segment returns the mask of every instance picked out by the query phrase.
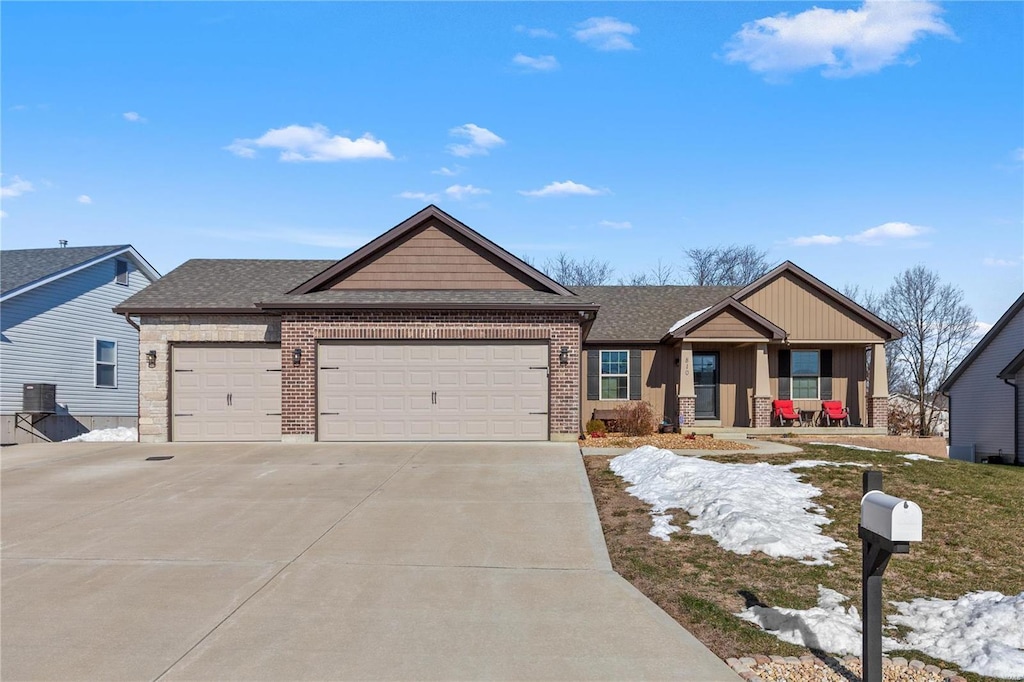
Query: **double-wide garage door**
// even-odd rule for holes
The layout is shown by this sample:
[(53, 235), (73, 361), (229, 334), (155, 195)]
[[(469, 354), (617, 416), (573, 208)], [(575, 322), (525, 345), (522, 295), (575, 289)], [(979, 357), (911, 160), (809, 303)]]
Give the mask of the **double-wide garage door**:
[(546, 343), (423, 343), (401, 342), (375, 343), (323, 343), (318, 346), (318, 439), (324, 441), (480, 440), (548, 440), (548, 347)]
[(172, 382), (171, 391), (172, 439), (176, 441), (275, 441), (281, 438), (281, 351), (278, 345), (249, 344), (233, 346), (203, 346), (183, 345), (172, 348)]

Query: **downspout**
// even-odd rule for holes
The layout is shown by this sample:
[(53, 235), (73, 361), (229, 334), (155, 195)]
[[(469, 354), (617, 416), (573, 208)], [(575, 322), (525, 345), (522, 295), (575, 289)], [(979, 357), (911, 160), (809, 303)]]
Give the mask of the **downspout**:
[(141, 332), (140, 326), (133, 321), (130, 317), (130, 313), (125, 312), (123, 315), (126, 321), (137, 331)]
[(1013, 431), (1014, 457), (1013, 464), (1017, 466), (1023, 466), (1024, 462), (1020, 460), (1019, 433), (1019, 387), (1016, 383), (1004, 378), (1004, 383), (1013, 387), (1014, 393), (1014, 427)]

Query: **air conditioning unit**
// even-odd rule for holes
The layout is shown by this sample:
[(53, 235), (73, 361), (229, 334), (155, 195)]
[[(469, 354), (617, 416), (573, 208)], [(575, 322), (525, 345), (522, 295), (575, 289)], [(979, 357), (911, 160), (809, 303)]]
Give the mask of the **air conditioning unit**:
[(27, 383), (23, 385), (23, 412), (38, 414), (52, 414), (56, 412), (56, 384), (34, 383), (29, 384)]

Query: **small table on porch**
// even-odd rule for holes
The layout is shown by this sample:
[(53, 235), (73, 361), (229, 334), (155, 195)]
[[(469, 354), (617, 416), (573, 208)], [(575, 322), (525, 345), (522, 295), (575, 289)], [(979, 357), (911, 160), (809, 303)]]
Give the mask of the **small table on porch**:
[(800, 416), (800, 420), (801, 426), (816, 426), (818, 411), (813, 409), (800, 409), (798, 412)]

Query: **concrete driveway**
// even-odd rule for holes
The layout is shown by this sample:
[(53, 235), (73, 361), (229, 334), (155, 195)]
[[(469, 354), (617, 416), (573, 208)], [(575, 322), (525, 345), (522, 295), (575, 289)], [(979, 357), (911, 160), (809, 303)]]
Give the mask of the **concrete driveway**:
[(0, 671), (5, 679), (651, 679), (734, 680), (738, 678), (694, 638), (611, 570), (578, 448), (564, 444), (183, 444), (153, 445), (84, 443), (9, 447), (2, 450), (2, 595), (0, 599)]

